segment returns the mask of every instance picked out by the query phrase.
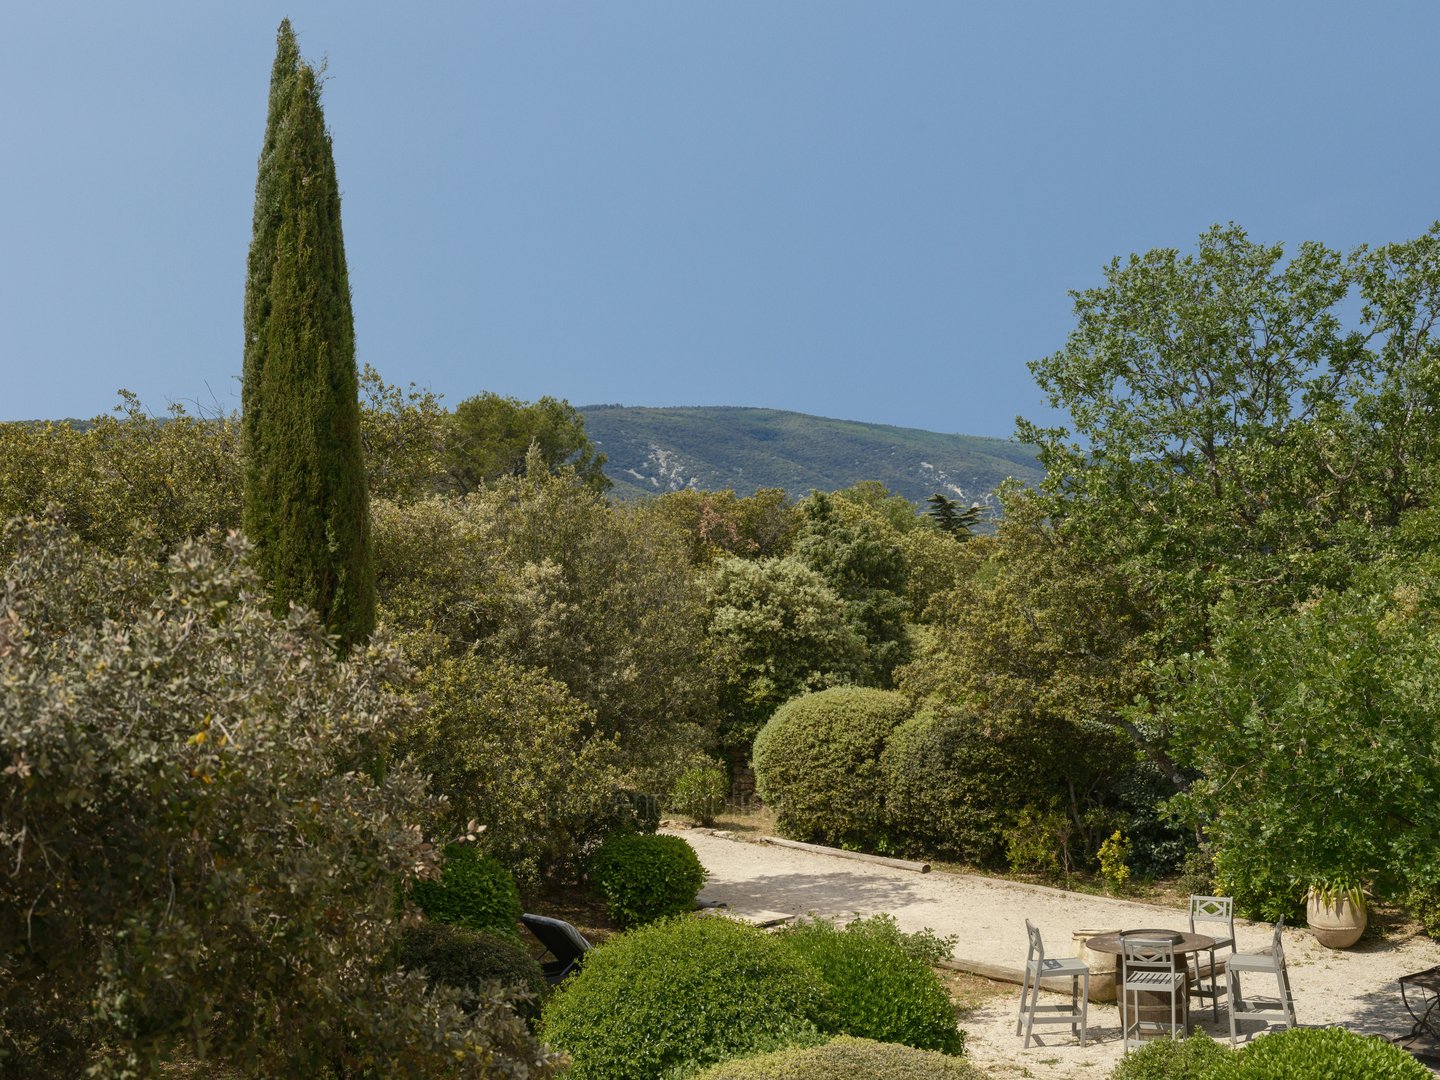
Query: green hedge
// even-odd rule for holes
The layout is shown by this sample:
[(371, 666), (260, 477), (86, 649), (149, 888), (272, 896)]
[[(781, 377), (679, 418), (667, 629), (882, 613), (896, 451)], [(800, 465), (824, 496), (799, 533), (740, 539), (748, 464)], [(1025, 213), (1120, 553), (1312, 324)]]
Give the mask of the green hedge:
[(1360, 1035), (1341, 1028), (1296, 1028), (1261, 1036), (1205, 1075), (1204, 1080), (1323, 1080), (1330, 1077), (1346, 1080), (1434, 1080), (1430, 1071), (1404, 1051), (1380, 1038)]
[(883, 847), (887, 843), (885, 804), (880, 761), (888, 737), (911, 714), (908, 699), (896, 692), (843, 686), (794, 698), (777, 710), (755, 739), (753, 761), (760, 797), (777, 808), (777, 829), (792, 838), (853, 847)]
[(517, 934), (516, 925), (522, 912), (518, 890), (513, 875), (494, 857), (481, 855), (470, 845), (452, 844), (445, 848), (441, 880), (416, 882), (412, 894), (416, 903), (431, 918), (476, 930), (488, 930), (513, 936)]
[(516, 939), (445, 923), (428, 920), (402, 931), (398, 949), (399, 966), (423, 971), (434, 982), (464, 990), (471, 1001), (479, 1000), (486, 987), (497, 985), (508, 991), (519, 991), (523, 997), (515, 1002), (517, 1010), (529, 1020), (538, 1016), (541, 1001), (548, 989), (540, 964)]
[(904, 723), (892, 733), (880, 763), (890, 827), (916, 850), (946, 856), (974, 865), (996, 866), (1005, 864), (1007, 830), (1018, 812), (1027, 807), (1043, 807), (1060, 784), (1051, 748), (1038, 736), (1021, 732), (998, 739), (987, 733), (977, 718), (964, 713), (925, 711)]
[(690, 818), (702, 826), (713, 826), (717, 817), (724, 810), (729, 789), (726, 771), (717, 761), (693, 764), (679, 776), (670, 795), (669, 804), (672, 810)]
[(1109, 1080), (1205, 1080), (1216, 1065), (1227, 1062), (1233, 1054), (1228, 1045), (1217, 1042), (1203, 1031), (1182, 1040), (1157, 1039), (1136, 1050), (1127, 1053), (1109, 1075)]
[(569, 1080), (655, 1080), (674, 1070), (701, 1067), (763, 1047), (783, 1046), (798, 1038), (811, 1037), (828, 1022), (832, 1006), (821, 974), (778, 938), (754, 927), (722, 917), (679, 916), (619, 935), (590, 952), (581, 970), (554, 993), (543, 1011), (541, 1035), (550, 1046), (567, 1051), (574, 1061)]
[(847, 1034), (952, 1054), (961, 1054), (965, 1045), (950, 998), (929, 964), (914, 956), (892, 920), (882, 918), (855, 920), (842, 929), (827, 920), (808, 920), (781, 931), (780, 939), (817, 968), (829, 987), (836, 1009), (833, 1029)]
[(696, 1075), (692, 1080), (835, 1080), (840, 1077), (855, 1080), (981, 1080), (985, 1076), (962, 1059), (935, 1052), (848, 1036), (841, 1036), (818, 1047), (787, 1049), (754, 1057), (730, 1061), (712, 1067)]
[(609, 837), (591, 859), (590, 881), (604, 900), (608, 914), (623, 928), (639, 926), (669, 915), (681, 914), (693, 909), (696, 895), (703, 886), (707, 875), (694, 850), (684, 839), (673, 835), (621, 833)]

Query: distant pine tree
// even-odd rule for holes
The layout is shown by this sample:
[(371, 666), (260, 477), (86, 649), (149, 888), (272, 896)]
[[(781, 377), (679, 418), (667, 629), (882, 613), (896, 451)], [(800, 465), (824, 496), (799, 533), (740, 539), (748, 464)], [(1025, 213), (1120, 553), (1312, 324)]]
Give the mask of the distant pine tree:
[(272, 585), (275, 611), (282, 614), (292, 602), (314, 608), (346, 645), (365, 639), (373, 629), (375, 617), (374, 571), (360, 425), (352, 311), (341, 226), (340, 199), (329, 134), (324, 124), (317, 71), (302, 60), (288, 19), (280, 24), (271, 82), (266, 131), (258, 166), (252, 242), (249, 253), (244, 311), (245, 344), (242, 395), (245, 466), (243, 521), (265, 575)]
[(935, 493), (926, 500), (930, 508), (927, 513), (937, 529), (950, 535), (962, 543), (972, 537), (975, 526), (980, 522), (981, 510), (980, 504), (973, 504), (968, 508), (962, 510), (958, 503), (939, 493)]

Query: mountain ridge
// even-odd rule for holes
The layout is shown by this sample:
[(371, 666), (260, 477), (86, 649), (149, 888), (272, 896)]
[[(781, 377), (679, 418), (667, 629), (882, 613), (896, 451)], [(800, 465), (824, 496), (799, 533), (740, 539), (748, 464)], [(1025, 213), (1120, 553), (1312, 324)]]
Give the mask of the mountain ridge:
[(879, 480), (891, 491), (919, 503), (938, 491), (958, 501), (983, 501), (1007, 476), (1032, 485), (1044, 475), (1033, 448), (1009, 439), (933, 432), (916, 428), (816, 416), (795, 411), (746, 406), (629, 406), (605, 404), (578, 407), (591, 441), (609, 457), (605, 470), (618, 497), (630, 497), (692, 487), (708, 490), (731, 488), (743, 496), (763, 487), (778, 487), (799, 498), (813, 489), (836, 490), (863, 480)]

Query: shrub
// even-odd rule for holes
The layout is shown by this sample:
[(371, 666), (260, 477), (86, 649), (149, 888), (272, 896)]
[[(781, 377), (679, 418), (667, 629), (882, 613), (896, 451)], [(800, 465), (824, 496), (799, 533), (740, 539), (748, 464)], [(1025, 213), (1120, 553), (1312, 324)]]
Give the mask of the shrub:
[(1405, 895), (1405, 905), (1412, 915), (1419, 920), (1429, 936), (1440, 941), (1440, 882), (1416, 882), (1410, 886)]
[(1129, 863), (1131, 845), (1118, 828), (1099, 848), (1098, 857), (1101, 873), (1107, 884), (1113, 891), (1122, 889), (1132, 873)]
[(855, 847), (878, 846), (886, 837), (885, 805), (880, 762), (888, 737), (909, 716), (909, 702), (897, 692), (843, 686), (794, 698), (779, 708), (755, 739), (753, 760), (760, 797), (777, 807), (777, 828), (793, 838)]
[(431, 918), (476, 930), (489, 930), (513, 936), (522, 911), (517, 886), (511, 873), (494, 857), (480, 855), (471, 845), (453, 844), (445, 847), (442, 873), (439, 881), (420, 881), (414, 885), (412, 893), (415, 902)]
[(817, 968), (830, 988), (836, 1011), (834, 1030), (857, 1036), (953, 1054), (961, 1053), (965, 1042), (948, 995), (930, 967), (903, 947), (894, 920), (857, 920), (840, 929), (829, 920), (808, 920), (782, 931), (780, 939)]
[(672, 1070), (700, 1067), (764, 1046), (785, 1045), (795, 1037), (812, 1036), (828, 1020), (829, 996), (819, 972), (780, 940), (756, 928), (722, 917), (675, 917), (617, 936), (591, 952), (581, 970), (556, 991), (544, 1008), (541, 1031), (546, 1042), (573, 1055), (572, 1080), (654, 1080)]
[(618, 781), (617, 743), (594, 732), (595, 714), (543, 671), (469, 653), (438, 659), (419, 674), (426, 709), (416, 716), (402, 748), (432, 780), (432, 789), (447, 796), (447, 824), (458, 833), (471, 818), (487, 823), (482, 845), (529, 886), (542, 879), (577, 879), (587, 853), (603, 838), (609, 789)]
[(1363, 1036), (1337, 1027), (1327, 1028), (1296, 1028), (1262, 1036), (1208, 1073), (1205, 1080), (1311, 1080), (1318, 1077), (1342, 1077), (1346, 1080), (1433, 1080), (1431, 1072), (1403, 1050), (1377, 1037)]
[(188, 1056), (216, 1064), (209, 1071), (248, 1076), (412, 1076), (551, 1075), (553, 1067), (513, 1011), (492, 995), (464, 1010), (454, 989), (429, 986), (418, 972), (394, 971), (397, 893), (438, 862), (420, 827), (440, 808), (417, 770), (402, 762), (381, 770), (406, 711), (397, 654), (380, 639), (340, 660), (314, 615), (298, 609), (274, 618), (240, 539), (182, 547), (164, 568), (142, 559), (110, 559), (51, 526), (29, 523), (0, 533), (0, 762), (0, 848), (7, 872), (0, 876), (0, 1021), (9, 1076), (157, 1076), (162, 1061)]
[(1216, 1042), (1205, 1032), (1198, 1032), (1184, 1040), (1158, 1039), (1126, 1054), (1109, 1075), (1109, 1080), (1204, 1080), (1216, 1064), (1226, 1062), (1233, 1054), (1227, 1045)]
[(681, 838), (672, 835), (619, 833), (608, 838), (591, 860), (590, 880), (605, 901), (607, 912), (623, 928), (639, 926), (669, 915), (690, 911), (707, 875), (693, 848)]
[(988, 731), (977, 717), (961, 712), (924, 712), (900, 725), (890, 737), (881, 761), (888, 823), (911, 847), (981, 866), (997, 866), (1005, 863), (1008, 828), (1016, 812), (1044, 802), (1057, 783), (1051, 766), (1054, 750), (1026, 730), (1000, 736)]
[(674, 785), (669, 803), (675, 811), (692, 819), (704, 827), (713, 826), (716, 818), (724, 808), (728, 790), (728, 784), (725, 770), (716, 762), (693, 765), (682, 773)]
[(487, 986), (516, 993), (517, 1010), (530, 1019), (538, 1015), (540, 1002), (548, 987), (539, 963), (516, 939), (432, 920), (404, 929), (399, 941), (397, 955), (400, 966), (421, 971), (434, 983), (456, 988), (464, 993), (466, 1004), (479, 1000)]
[(832, 1080), (836, 1077), (853, 1077), (865, 1080), (981, 1080), (982, 1074), (962, 1059), (906, 1046), (843, 1036), (819, 1046), (790, 1048), (755, 1057), (733, 1060), (712, 1067), (696, 1075), (692, 1080)]

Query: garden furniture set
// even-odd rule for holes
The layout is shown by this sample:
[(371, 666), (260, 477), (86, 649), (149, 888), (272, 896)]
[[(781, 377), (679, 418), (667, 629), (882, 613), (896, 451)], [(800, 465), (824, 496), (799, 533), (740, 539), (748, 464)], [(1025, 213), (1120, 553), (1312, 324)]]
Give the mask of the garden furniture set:
[[(1231, 1045), (1237, 1041), (1236, 1013), (1278, 1009), (1287, 1028), (1297, 1025), (1282, 943), (1283, 917), (1275, 926), (1271, 950), (1264, 953), (1236, 953), (1232, 897), (1191, 896), (1189, 932), (1160, 929), (1139, 929), (1093, 936), (1084, 941), (1087, 951), (1116, 955), (1115, 981), (1121, 1016), (1122, 1037), (1127, 1051), (1151, 1035), (1178, 1037), (1190, 1030), (1190, 998), (1210, 999), (1213, 1018), (1218, 1021), (1220, 997), (1226, 998)], [(1081, 957), (1046, 958), (1040, 933), (1027, 918), (1028, 951), (1016, 1030), (1028, 1048), (1034, 1024), (1068, 1024), (1085, 1044), (1090, 967)], [(1244, 1000), (1240, 981), (1243, 974), (1274, 976), (1279, 992), (1278, 1005)], [(1040, 980), (1059, 977), (1071, 979), (1070, 1004), (1039, 1005)], [(1230, 955), (1220, 958), (1216, 953), (1228, 949)], [(1436, 1010), (1432, 1001), (1427, 1016)]]

